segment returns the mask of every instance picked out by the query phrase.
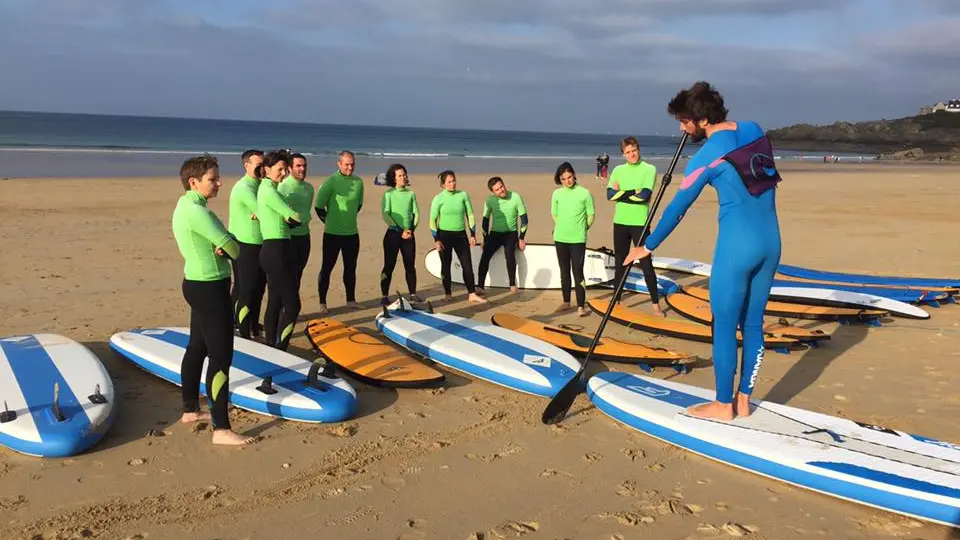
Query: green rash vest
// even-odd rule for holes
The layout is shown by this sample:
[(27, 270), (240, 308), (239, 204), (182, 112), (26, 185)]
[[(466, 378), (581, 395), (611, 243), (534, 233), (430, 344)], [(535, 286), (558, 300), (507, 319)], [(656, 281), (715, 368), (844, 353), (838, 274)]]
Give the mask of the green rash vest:
[(172, 217), (172, 228), (178, 248), (184, 260), (184, 278), (191, 281), (215, 281), (227, 278), (231, 275), (231, 266), (228, 259), (215, 253), (216, 249), (221, 249), (232, 258), (239, 257), (239, 246), (214, 212), (207, 207), (207, 199), (195, 191), (188, 191), (179, 198)]
[(260, 180), (244, 175), (232, 188), (229, 200), (229, 221), (228, 230), (240, 243), (262, 245), (262, 235), (259, 222), (251, 216), (258, 213), (257, 196)]
[(586, 243), (587, 231), (593, 222), (595, 214), (594, 199), (589, 190), (577, 184), (571, 188), (561, 187), (554, 191), (551, 202), (551, 213), (555, 221), (553, 238), (555, 242), (572, 243)]
[(289, 231), (291, 236), (306, 236), (310, 234), (309, 225), (311, 218), (311, 212), (310, 212), (314, 197), (314, 188), (312, 184), (306, 180), (301, 181), (289, 176), (278, 185), (277, 190), (284, 198), (290, 207), (294, 209), (300, 218), (301, 225), (293, 228)]
[[(647, 201), (640, 196), (642, 190), (653, 190), (656, 179), (656, 166), (640, 160), (637, 164), (624, 163), (615, 167), (611, 174), (608, 184), (608, 199), (615, 202), (614, 223), (631, 226), (641, 226), (645, 224), (648, 218), (649, 208)], [(614, 183), (618, 183), (618, 190), (614, 193), (613, 188)]]
[[(527, 229), (526, 210), (522, 197), (517, 192), (509, 191), (505, 199), (492, 194), (487, 198), (484, 205), (482, 217), (483, 221), (483, 228), (486, 232), (488, 221), (490, 224), (489, 231), (499, 233), (510, 232), (519, 232), (519, 238), (524, 238)], [(518, 231), (518, 218), (522, 221)]]
[(451, 191), (444, 189), (432, 199), (430, 211), (430, 226), (435, 240), (439, 230), (455, 232), (467, 230), (464, 224), (464, 216), (466, 216), (471, 237), (475, 236), (475, 220), (471, 201), (467, 193), (459, 190)]
[(289, 239), (291, 235), (291, 229), (286, 220), (292, 217), (298, 221), (301, 219), (296, 212), (284, 199), (278, 191), (277, 183), (265, 178), (261, 183), (258, 192), (258, 214), (263, 240)]
[(383, 194), (381, 208), (383, 218), (389, 229), (401, 231), (408, 230), (415, 230), (419, 222), (419, 213), (417, 200), (414, 192), (407, 187), (399, 188), (393, 187), (386, 190)]
[(345, 176), (338, 171), (326, 179), (318, 191), (315, 206), (318, 215), (325, 225), (325, 233), (344, 236), (358, 235), (357, 217), (363, 203), (364, 193), (364, 186), (361, 178), (353, 175)]

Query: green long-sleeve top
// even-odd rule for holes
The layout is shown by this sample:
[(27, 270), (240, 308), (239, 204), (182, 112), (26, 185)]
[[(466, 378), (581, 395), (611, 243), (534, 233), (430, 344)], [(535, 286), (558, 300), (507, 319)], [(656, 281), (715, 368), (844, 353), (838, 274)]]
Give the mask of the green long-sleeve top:
[(318, 216), (325, 225), (325, 232), (330, 234), (348, 236), (358, 234), (357, 216), (363, 204), (364, 188), (362, 180), (355, 175), (345, 176), (338, 171), (326, 179), (317, 192), (315, 207)]
[(577, 184), (570, 188), (564, 187), (557, 188), (552, 195), (551, 206), (551, 213), (555, 223), (553, 238), (555, 242), (572, 243), (586, 243), (587, 231), (593, 223), (595, 216), (595, 207), (593, 197), (589, 190)]
[(401, 231), (408, 230), (415, 230), (419, 222), (419, 214), (418, 205), (415, 193), (407, 187), (399, 188), (393, 187), (386, 190), (382, 196), (381, 207), (383, 218), (389, 229)]
[(260, 180), (245, 174), (231, 189), (229, 200), (228, 230), (240, 243), (262, 245), (262, 235), (259, 221), (254, 217), (258, 212), (257, 194)]
[[(444, 189), (433, 198), (430, 210), (430, 227), (435, 240), (439, 230), (455, 232), (468, 229), (471, 237), (475, 237), (475, 221), (472, 204), (469, 196), (466, 192), (458, 190), (452, 191)], [(465, 216), (467, 225), (463, 224)]]
[(184, 261), (184, 278), (191, 281), (215, 281), (229, 277), (231, 273), (231, 266), (227, 258), (216, 254), (216, 250), (220, 249), (230, 257), (235, 258), (239, 256), (239, 247), (233, 237), (225, 228), (214, 212), (207, 207), (207, 199), (195, 191), (188, 191), (179, 198), (172, 216), (172, 227), (176, 243)]
[(258, 192), (258, 214), (263, 240), (284, 239), (289, 239), (291, 235), (291, 229), (287, 222), (290, 217), (300, 222), (300, 217), (294, 209), (287, 203), (279, 192), (277, 184), (269, 179), (265, 179), (261, 182)]
[(517, 192), (509, 191), (503, 199), (494, 194), (487, 198), (484, 204), (482, 216), (482, 229), (485, 233), (490, 232), (504, 233), (509, 232), (518, 232), (519, 239), (524, 239), (528, 224), (528, 217), (523, 199)]
[(314, 188), (312, 184), (305, 180), (298, 180), (292, 176), (289, 176), (278, 185), (277, 191), (282, 195), (289, 206), (295, 210), (300, 218), (301, 225), (295, 227), (290, 230), (290, 236), (305, 236), (310, 234), (309, 225), (311, 218), (311, 208), (313, 204), (314, 194)]

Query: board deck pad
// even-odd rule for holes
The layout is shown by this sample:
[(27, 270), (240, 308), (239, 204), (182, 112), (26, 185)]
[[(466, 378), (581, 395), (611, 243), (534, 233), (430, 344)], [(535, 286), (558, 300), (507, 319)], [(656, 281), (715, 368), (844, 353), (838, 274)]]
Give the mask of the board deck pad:
[(315, 350), (328, 361), (358, 380), (374, 385), (396, 387), (415, 387), (434, 386), (442, 383), (445, 379), (442, 373), (426, 365), (405, 350), (377, 336), (347, 325), (333, 318), (322, 318), (309, 321), (306, 325), (305, 333)]
[[(881, 318), (887, 316), (889, 312), (882, 310), (820, 306), (767, 300), (765, 313), (769, 315), (804, 319), (823, 320), (862, 319)], [(709, 302), (709, 289), (704, 287), (684, 286), (681, 290), (691, 296)]]
[[(708, 326), (712, 325), (713, 317), (709, 302), (681, 293), (677, 293), (664, 297), (667, 304), (681, 315), (691, 320)], [(829, 340), (830, 336), (821, 330), (813, 330), (790, 325), (785, 320), (776, 322), (767, 320), (764, 324), (764, 332), (769, 335), (787, 337), (806, 342)]]

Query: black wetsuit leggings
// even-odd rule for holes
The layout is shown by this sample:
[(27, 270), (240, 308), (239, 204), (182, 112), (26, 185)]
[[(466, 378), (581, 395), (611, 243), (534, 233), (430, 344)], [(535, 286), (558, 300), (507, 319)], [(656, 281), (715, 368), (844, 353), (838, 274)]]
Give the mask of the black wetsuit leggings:
[(199, 398), (199, 388), (205, 358), (209, 357), (205, 380), (206, 390), (214, 429), (231, 429), (227, 412), (230, 370), (234, 347), (233, 318), (230, 294), (230, 277), (215, 281), (202, 281), (182, 280), (182, 293), (191, 309), (189, 341), (182, 359), (180, 370), (183, 408), (184, 413), (195, 413), (200, 411)]
[(383, 247), (384, 265), (381, 272), (380, 288), (382, 296), (388, 296), (392, 275), (396, 265), (398, 253), (402, 256), (408, 290), (411, 295), (415, 295), (417, 290), (417, 280), (415, 263), (416, 249), (415, 236), (408, 239), (402, 239), (402, 231), (388, 228), (383, 238)]
[[(614, 223), (613, 232), (614, 237), (615, 271), (616, 279), (614, 285), (618, 284), (626, 269), (623, 263), (632, 246), (637, 245), (646, 240), (640, 238), (644, 227), (618, 224)], [(652, 303), (657, 304), (659, 300), (656, 275), (652, 263), (652, 257), (646, 257), (635, 262), (635, 264), (643, 273), (646, 285), (650, 293)], [(619, 295), (614, 301), (620, 302)]]
[(450, 271), (454, 250), (460, 263), (464, 283), (469, 293), (475, 293), (475, 286), (471, 254), (471, 247), (466, 232), (462, 230), (458, 231), (450, 231), (438, 230), (436, 240), (441, 242), (444, 248), (440, 253), (441, 265), (441, 278), (444, 291), (446, 295), (451, 295), (451, 276)]
[(575, 290), (578, 307), (584, 307), (586, 301), (585, 294), (584, 268), (585, 260), (585, 243), (571, 243), (555, 242), (555, 247), (560, 268), (561, 282), (561, 290), (564, 303), (570, 303), (571, 278), (570, 274), (573, 273), (573, 286)]
[(235, 281), (233, 303), (235, 321), (241, 337), (250, 339), (252, 330), (256, 333), (259, 323), (262, 301), (266, 286), (266, 275), (259, 259), (261, 245), (238, 242), (239, 250), (239, 257), (232, 262)]
[(477, 284), (483, 288), (488, 270), (490, 261), (498, 249), (503, 246), (506, 262), (509, 284), (511, 287), (516, 286), (516, 250), (519, 238), (518, 233), (514, 232), (490, 232), (485, 237), (478, 270)]
[(294, 269), (297, 276), (298, 291), (302, 280), (302, 276), (310, 255), (311, 249), (311, 238), (309, 234), (306, 235), (292, 235), (290, 239), (293, 256)]
[(342, 251), (344, 260), (343, 279), (347, 302), (355, 302), (356, 270), (360, 247), (359, 235), (336, 235), (324, 232), (323, 238), (321, 270), (318, 276), (318, 287), (319, 303), (323, 305), (327, 304), (327, 293), (329, 288), (330, 276), (340, 254)]
[(269, 294), (266, 311), (264, 317), (265, 343), (282, 350), (287, 350), (301, 307), (292, 245), (289, 239), (272, 239), (264, 241), (260, 254), (260, 261), (266, 273)]

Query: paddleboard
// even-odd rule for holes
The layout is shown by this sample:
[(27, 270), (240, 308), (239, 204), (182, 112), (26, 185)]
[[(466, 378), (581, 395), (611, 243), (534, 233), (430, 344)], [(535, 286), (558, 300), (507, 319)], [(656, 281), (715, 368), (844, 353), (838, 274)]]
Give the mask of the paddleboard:
[[(612, 311), (609, 319), (632, 328), (638, 328), (651, 333), (689, 340), (712, 343), (713, 339), (711, 327), (689, 321), (651, 315), (617, 304)], [(780, 336), (764, 334), (764, 344), (765, 348), (781, 351), (800, 346), (800, 342), (796, 339)], [(600, 315), (604, 314), (609, 305), (609, 299), (598, 299), (594, 298), (587, 301), (589, 307)], [(738, 345), (742, 345), (742, 336), (738, 330), (737, 335)]]
[[(776, 285), (771, 288), (769, 298), (775, 300), (829, 306), (863, 308), (884, 310), (894, 315), (910, 318), (925, 319), (930, 317), (929, 313), (918, 307), (908, 303), (869, 293), (840, 290), (833, 288), (819, 288), (794, 284), (789, 286)], [(688, 273), (709, 278), (713, 265), (700, 262), (681, 259), (654, 257), (653, 264), (655, 268)]]
[[(624, 290), (650, 295), (643, 272), (638, 269), (631, 269), (624, 285)], [(657, 287), (659, 296), (664, 296), (678, 292), (681, 288), (677, 282), (669, 278), (657, 275)], [(602, 285), (607, 288), (615, 289), (617, 285), (615, 280)]]
[[(708, 302), (683, 293), (678, 293), (665, 296), (666, 303), (679, 314), (693, 321), (710, 326), (713, 322), (711, 307)], [(784, 318), (777, 322), (764, 321), (764, 330), (766, 334), (792, 338), (802, 342), (817, 342), (831, 339), (829, 335), (818, 329), (813, 330), (790, 325)]]
[(332, 318), (322, 318), (309, 321), (306, 325), (305, 333), (316, 352), (339, 369), (360, 381), (377, 386), (396, 387), (423, 387), (440, 385), (444, 380), (444, 374), (426, 365), (403, 350), (375, 335), (363, 332)]
[[(775, 316), (817, 320), (875, 320), (886, 316), (890, 313), (883, 310), (852, 308), (821, 306), (767, 300), (765, 314)], [(703, 287), (685, 286), (681, 289), (689, 295), (709, 302), (709, 290)]]
[(960, 279), (904, 277), (835, 272), (812, 269), (798, 266), (781, 264), (778, 268), (778, 272), (786, 276), (824, 281), (829, 281), (870, 285), (890, 285), (917, 288), (939, 287), (948, 288), (960, 288)]
[[(289, 353), (251, 340), (235, 337), (232, 364), (229, 375), (229, 402), (235, 406), (255, 413), (297, 421), (316, 423), (339, 422), (352, 417), (357, 407), (357, 397), (354, 389), (343, 378), (319, 372), (320, 365)], [(179, 386), (181, 361), (189, 340), (189, 328), (163, 327), (131, 330), (114, 334), (110, 339), (110, 347), (147, 372)], [(206, 396), (205, 377), (201, 377), (200, 393)]]
[(880, 284), (865, 284), (818, 280), (788, 276), (777, 273), (775, 281), (780, 283), (793, 284), (799, 283), (819, 287), (836, 287), (842, 290), (850, 290), (857, 291), (870, 290), (891, 291), (884, 294), (892, 298), (901, 299), (897, 293), (902, 293), (903, 297), (909, 298), (914, 297), (919, 298), (918, 302), (922, 302), (948, 300), (960, 291), (956, 288), (944, 287), (931, 287), (917, 288), (898, 285)]
[[(554, 244), (534, 244), (528, 243), (523, 251), (516, 250), (517, 273), (516, 280), (519, 289), (561, 289), (560, 270)], [(584, 264), (584, 279), (587, 286), (604, 284), (615, 279), (613, 255), (595, 249), (587, 249)], [(491, 259), (483, 287), (509, 287), (509, 283), (504, 252), (501, 248)], [(435, 277), (441, 278), (441, 268), (440, 253), (434, 248), (427, 252), (424, 262), (426, 270)], [(452, 282), (463, 284), (462, 268), (457, 257), (453, 253), (450, 273)], [(475, 278), (477, 280), (482, 247), (478, 245), (471, 248), (471, 258)]]
[(685, 408), (715, 399), (714, 391), (670, 381), (619, 372), (603, 372), (592, 376), (587, 385), (587, 396), (601, 411), (618, 421), (640, 432), (711, 459), (790, 484), (872, 507), (950, 526), (960, 526), (960, 445), (764, 401), (753, 400), (752, 415), (729, 422), (696, 418), (686, 413)]
[(29, 334), (0, 338), (0, 444), (20, 453), (40, 457), (64, 457), (81, 453), (96, 444), (112, 426), (115, 396), (111, 378), (97, 356), (84, 346), (64, 336), (52, 334)]
[[(506, 313), (496, 313), (490, 319), (495, 325), (515, 331), (552, 344), (574, 355), (583, 356), (588, 352), (594, 336), (576, 330), (550, 325), (526, 318)], [(602, 336), (591, 357), (604, 361), (636, 364), (641, 363), (649, 365), (681, 365), (691, 363), (696, 360), (694, 355), (675, 352), (666, 349), (650, 347), (645, 345), (621, 341)]]
[(384, 309), (376, 318), (377, 328), (390, 340), (430, 360), (468, 375), (518, 391), (551, 398), (578, 372), (580, 365), (572, 355), (556, 346), (511, 330), (476, 320), (448, 314), (434, 313), (416, 309), (405, 299), (398, 299)]

